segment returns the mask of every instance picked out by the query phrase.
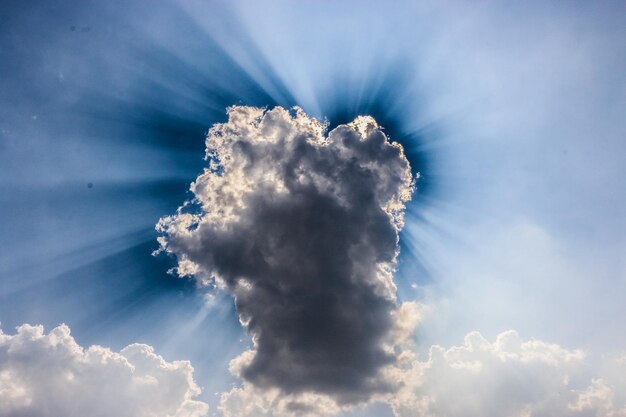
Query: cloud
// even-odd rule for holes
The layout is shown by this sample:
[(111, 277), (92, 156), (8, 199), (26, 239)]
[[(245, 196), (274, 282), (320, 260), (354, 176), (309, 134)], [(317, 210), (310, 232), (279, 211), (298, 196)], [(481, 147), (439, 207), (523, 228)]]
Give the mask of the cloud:
[[(225, 417), (315, 417), (332, 416), (344, 410), (353, 410), (360, 405), (362, 409), (374, 402), (389, 402), (395, 391), (405, 382), (401, 379), (406, 376), (400, 368), (403, 363), (414, 356), (410, 350), (413, 333), (421, 318), (421, 306), (414, 302), (405, 302), (400, 305), (393, 314), (394, 327), (390, 331), (389, 339), (397, 351), (396, 362), (391, 366), (385, 367), (382, 371), (382, 379), (395, 382), (393, 391), (372, 396), (367, 403), (355, 404), (340, 404), (331, 396), (314, 392), (292, 393), (286, 394), (279, 389), (259, 387), (244, 381), (243, 387), (237, 387), (221, 395), (219, 408)], [(239, 358), (233, 361), (236, 367)]]
[(208, 415), (208, 404), (192, 399), (202, 392), (193, 379), (193, 368), (188, 361), (167, 362), (148, 345), (134, 344), (127, 346), (118, 353), (102, 346), (92, 346), (86, 349), (77, 344), (66, 325), (62, 325), (45, 334), (42, 326), (33, 326), (25, 324), (17, 328), (16, 335), (8, 335), (0, 332), (0, 415), (8, 417), (58, 417), (110, 416), (127, 417), (199, 417)]
[(232, 362), (231, 369), (256, 390), (278, 390), (283, 396), (328, 395), (340, 404), (358, 403), (394, 389), (393, 382), (385, 379), (383, 370), (398, 359), (393, 339), (398, 311), (393, 274), (398, 252), (398, 233), (403, 225), (404, 204), (411, 196), (413, 181), (409, 164), (400, 145), (390, 141), (371, 117), (363, 116), (324, 135), (326, 126), (294, 107), (291, 111), (278, 107), (271, 110), (236, 106), (228, 109), (229, 121), (212, 127), (207, 137), (207, 158), (211, 164), (190, 187), (195, 200), (182, 206), (175, 215), (162, 218), (157, 226), (161, 249), (177, 256), (179, 275), (194, 275), (201, 284), (213, 283), (233, 294), (241, 322), (252, 337), (253, 347)]
[(341, 409), (336, 402), (328, 396), (313, 393), (285, 394), (276, 388), (264, 389), (258, 388), (252, 384), (244, 383), (242, 387), (235, 387), (229, 392), (222, 394), (219, 408), (224, 417), (314, 417), (332, 416), (339, 413)]
[(584, 353), (579, 350), (568, 350), (558, 345), (536, 340), (523, 341), (514, 330), (499, 334), (494, 342), (489, 342), (478, 332), (468, 333), (462, 346), (455, 346), (448, 349), (438, 346), (431, 347), (428, 361), (414, 360), (403, 375), (399, 376), (405, 384), (390, 401), (396, 417), (412, 417), (418, 415), (433, 417), (480, 417), (489, 416), (512, 417), (615, 417), (626, 416), (626, 382), (623, 377), (625, 369), (623, 361), (612, 361), (611, 371), (605, 372), (603, 378), (597, 378), (585, 383), (588, 367)]

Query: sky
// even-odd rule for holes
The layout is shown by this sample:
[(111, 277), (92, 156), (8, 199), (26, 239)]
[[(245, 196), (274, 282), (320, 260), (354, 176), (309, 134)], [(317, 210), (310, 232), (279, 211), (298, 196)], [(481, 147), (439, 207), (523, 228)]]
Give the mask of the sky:
[(626, 306), (626, 187), (626, 52), (623, 2), (446, 2), (184, 1), (8, 1), (0, 5), (0, 410), (2, 416), (222, 416), (226, 417), (357, 416), (371, 417), (576, 416), (616, 417), (626, 415)]

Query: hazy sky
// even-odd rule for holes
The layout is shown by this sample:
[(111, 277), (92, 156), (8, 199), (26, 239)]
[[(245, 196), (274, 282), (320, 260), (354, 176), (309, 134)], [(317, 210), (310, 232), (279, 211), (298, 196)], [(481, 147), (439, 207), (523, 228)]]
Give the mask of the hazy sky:
[[(271, 416), (338, 414), (349, 416), (626, 416), (626, 303), (626, 163), (626, 7), (623, 2), (445, 2), (191, 1), (176, 2), (4, 1), (0, 8), (0, 320), (0, 414), (12, 416), (82, 415)], [(402, 207), (410, 180), (415, 180), (412, 198)], [(221, 136), (207, 134), (216, 123), (223, 123)], [(370, 118), (333, 130), (366, 114)], [(228, 106), (245, 106), (227, 115)]]

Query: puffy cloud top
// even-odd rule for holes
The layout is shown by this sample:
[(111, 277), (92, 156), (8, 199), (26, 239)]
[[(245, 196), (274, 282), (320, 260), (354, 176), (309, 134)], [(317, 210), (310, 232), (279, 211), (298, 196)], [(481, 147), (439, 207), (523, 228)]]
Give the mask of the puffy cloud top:
[(440, 346), (431, 347), (428, 361), (414, 360), (404, 375), (397, 376), (406, 383), (390, 400), (396, 417), (426, 416), (433, 417), (482, 417), (489, 416), (512, 417), (619, 417), (626, 416), (626, 381), (623, 376), (626, 369), (623, 363), (612, 361), (613, 372), (603, 372), (603, 377), (590, 380), (586, 377), (585, 356), (582, 351), (566, 349), (558, 345), (538, 340), (523, 341), (515, 331), (507, 331), (499, 335), (494, 342), (490, 342), (477, 332), (467, 334), (463, 345), (446, 349)]
[(203, 283), (213, 282), (229, 291), (234, 297), (241, 322), (248, 328), (254, 347), (232, 362), (232, 370), (257, 388), (276, 389), (285, 394), (316, 393), (329, 395), (341, 403), (360, 402), (374, 394), (391, 390), (390, 384), (381, 377), (381, 370), (396, 360), (393, 338), (397, 311), (393, 273), (398, 252), (398, 233), (403, 224), (404, 203), (411, 197), (413, 181), (409, 164), (400, 145), (390, 141), (372, 117), (361, 116), (348, 125), (341, 125), (325, 136), (325, 124), (307, 116), (299, 107), (289, 111), (280, 107), (269, 110), (237, 106), (228, 109), (229, 122), (215, 125), (209, 132), (206, 141), (209, 166), (190, 187), (195, 200), (180, 208), (176, 214), (161, 219), (156, 228), (164, 234), (159, 239), (162, 249), (177, 256), (179, 275), (193, 275)]
[(21, 325), (14, 336), (0, 333), (0, 415), (8, 417), (99, 417), (199, 417), (208, 415), (208, 404), (192, 399), (201, 392), (193, 379), (193, 368), (188, 361), (167, 362), (148, 345), (138, 344), (129, 345), (118, 353), (101, 346), (94, 346), (84, 349), (77, 344), (66, 325), (62, 325), (45, 334), (42, 326)]

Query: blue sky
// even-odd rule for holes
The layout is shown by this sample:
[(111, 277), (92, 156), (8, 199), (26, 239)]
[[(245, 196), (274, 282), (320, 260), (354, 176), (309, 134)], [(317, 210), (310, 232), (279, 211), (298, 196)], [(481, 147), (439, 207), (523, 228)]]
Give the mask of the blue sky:
[[(7, 335), (22, 323), (43, 324), (47, 330), (66, 322), (79, 345), (103, 345), (116, 351), (133, 342), (148, 344), (167, 360), (189, 359), (195, 368), (194, 379), (205, 391), (200, 397), (216, 413), (217, 395), (240, 381), (228, 371), (228, 363), (252, 344), (239, 322), (231, 297), (223, 292), (210, 305), (192, 279), (181, 279), (166, 272), (177, 264), (174, 257), (150, 255), (157, 248), (155, 224), (190, 198), (189, 185), (203, 170), (206, 131), (215, 123), (227, 121), (226, 107), (233, 105), (301, 107), (309, 115), (327, 120), (332, 127), (366, 114), (373, 116), (389, 136), (403, 145), (413, 171), (421, 173), (400, 234), (401, 253), (395, 278), (399, 302), (417, 301), (422, 319), (413, 336), (417, 356), (427, 358), (430, 345), (462, 346), (465, 335), (475, 330), (491, 341), (508, 329), (516, 330), (523, 340), (535, 339), (586, 352), (591, 374), (597, 377), (606, 366), (602, 358), (626, 353), (623, 294), (626, 289), (626, 193), (623, 183), (626, 176), (626, 57), (623, 2), (571, 2), (399, 2), (392, 5), (373, 2), (173, 2), (8, 2), (0, 6), (0, 217), (0, 320)], [(374, 405), (369, 415), (393, 415), (387, 405)]]

